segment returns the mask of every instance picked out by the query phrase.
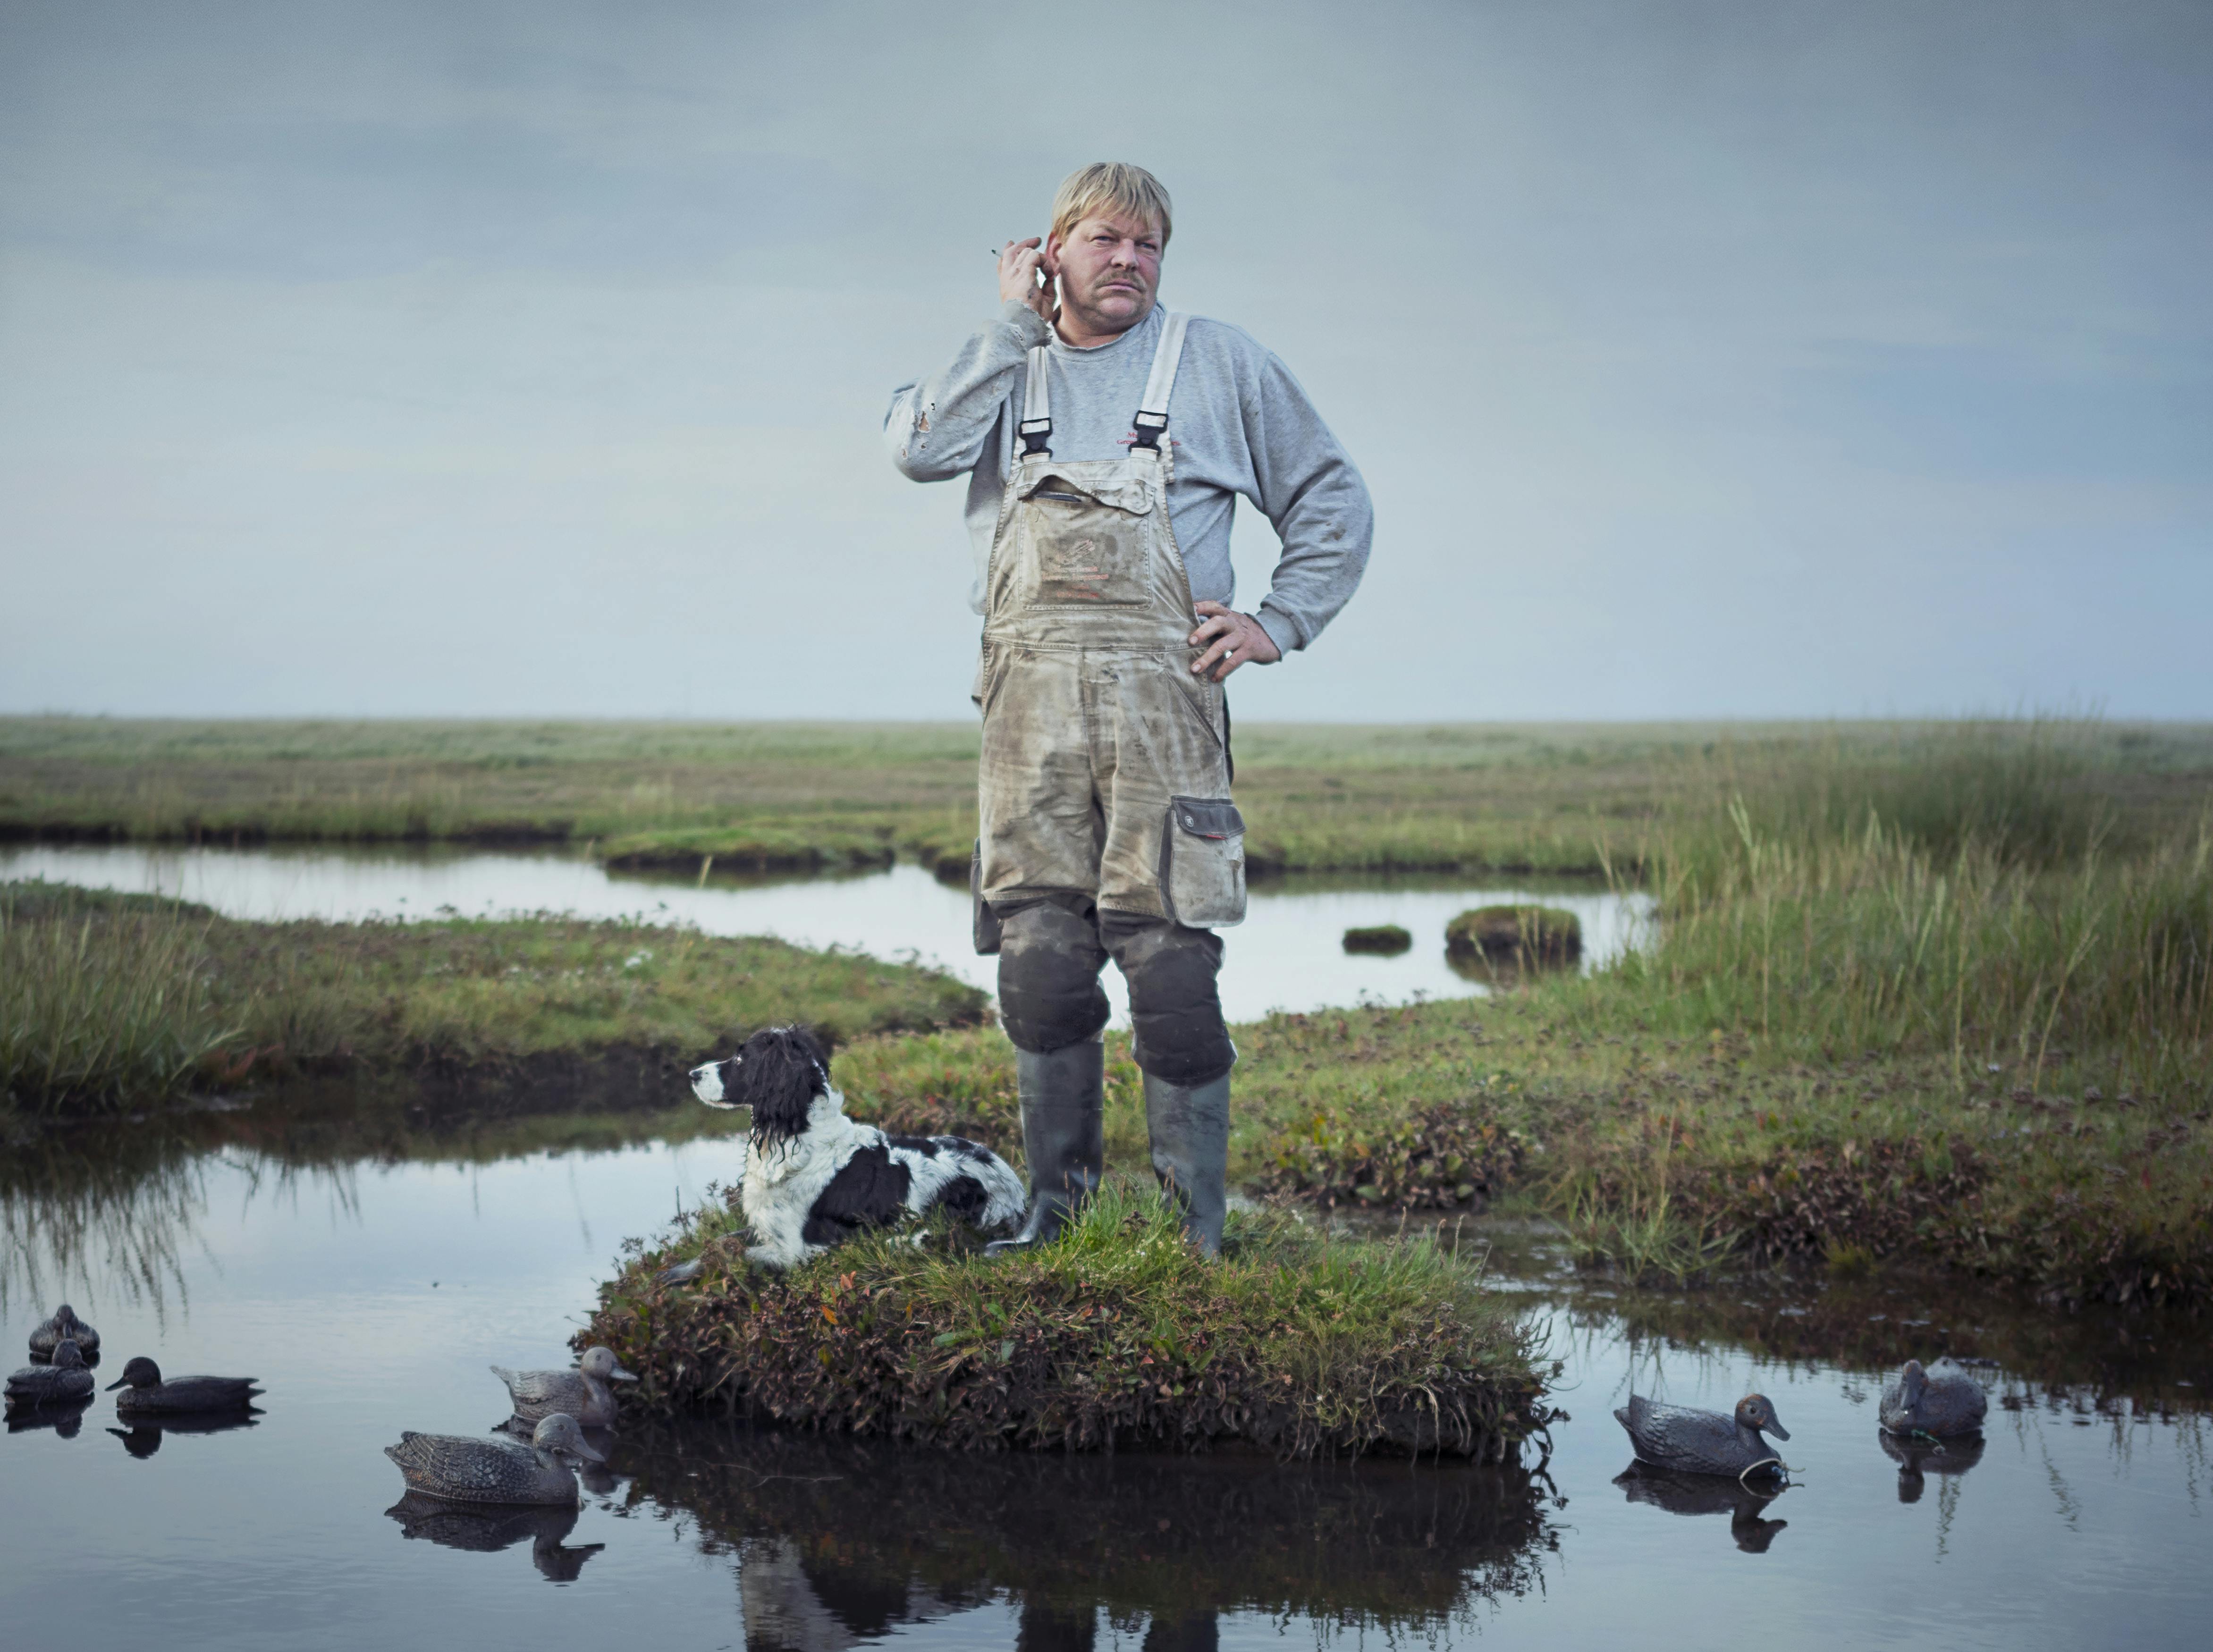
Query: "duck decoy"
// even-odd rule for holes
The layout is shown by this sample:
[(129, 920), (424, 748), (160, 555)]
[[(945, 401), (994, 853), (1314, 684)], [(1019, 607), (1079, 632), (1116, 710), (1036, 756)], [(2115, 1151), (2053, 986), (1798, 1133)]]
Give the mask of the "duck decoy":
[(1649, 1465), (1688, 1472), (1741, 1477), (1754, 1472), (1781, 1473), (1785, 1470), (1773, 1447), (1762, 1436), (1764, 1429), (1787, 1442), (1790, 1435), (1779, 1423), (1771, 1403), (1763, 1394), (1748, 1394), (1738, 1402), (1732, 1415), (1654, 1402), (1632, 1393), (1626, 1406), (1613, 1414), (1628, 1433), (1637, 1458)]
[(531, 1544), (533, 1562), (543, 1576), (555, 1582), (575, 1582), (587, 1559), (604, 1548), (604, 1544), (568, 1546), (563, 1541), (576, 1526), (579, 1513), (575, 1507), (465, 1507), (411, 1491), (385, 1514), (401, 1524), (405, 1539), (427, 1540), (448, 1548), (480, 1552), (499, 1551), (527, 1539)]
[(617, 1405), (611, 1381), (635, 1381), (639, 1379), (619, 1366), (611, 1349), (596, 1345), (585, 1352), (576, 1369), (516, 1371), (495, 1366), (489, 1369), (508, 1387), (515, 1416), (530, 1423), (557, 1412), (568, 1414), (586, 1427), (612, 1426), (617, 1417)]
[(1881, 1429), (1895, 1436), (1947, 1439), (1981, 1429), (1987, 1411), (1987, 1398), (1977, 1380), (1948, 1356), (1925, 1369), (1919, 1361), (1909, 1359), (1886, 1384), (1877, 1413)]
[(107, 1386), (107, 1391), (124, 1389), (115, 1402), (119, 1414), (150, 1416), (239, 1411), (246, 1408), (264, 1392), (255, 1385), (258, 1378), (185, 1375), (164, 1380), (155, 1360), (139, 1356), (128, 1361), (119, 1381)]
[(64, 1337), (54, 1349), (52, 1362), (21, 1368), (6, 1380), (5, 1401), (10, 1408), (72, 1402), (87, 1398), (93, 1391), (94, 1377), (82, 1361), (77, 1343)]
[(430, 1435), (405, 1431), (399, 1445), (385, 1448), (385, 1453), (399, 1468), (411, 1490), (458, 1502), (515, 1504), (575, 1504), (581, 1499), (571, 1460), (592, 1462), (605, 1460), (585, 1442), (575, 1417), (558, 1411), (538, 1422), (529, 1445), (509, 1439)]
[(1704, 1474), (1683, 1474), (1637, 1463), (1615, 1478), (1614, 1484), (1623, 1488), (1630, 1502), (1649, 1504), (1680, 1515), (1727, 1515), (1733, 1539), (1740, 1550), (1750, 1553), (1766, 1553), (1777, 1534), (1788, 1527), (1787, 1521), (1766, 1518), (1766, 1510), (1789, 1487), (1787, 1481), (1758, 1491), (1747, 1483)]
[(88, 1358), (96, 1356), (101, 1346), (98, 1331), (78, 1318), (70, 1306), (64, 1302), (54, 1314), (30, 1332), (29, 1350), (34, 1359), (43, 1361), (52, 1359), (60, 1342), (65, 1339), (76, 1342), (78, 1352)]

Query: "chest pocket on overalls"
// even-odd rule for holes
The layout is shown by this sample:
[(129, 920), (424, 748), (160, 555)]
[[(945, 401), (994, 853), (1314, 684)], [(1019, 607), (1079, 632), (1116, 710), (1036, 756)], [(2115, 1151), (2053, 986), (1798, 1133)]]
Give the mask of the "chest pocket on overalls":
[(1049, 471), (1023, 491), (1034, 549), (1035, 588), (1029, 596), (1030, 606), (1052, 607), (1142, 607), (1151, 599), (1149, 546), (1142, 520), (1153, 510), (1152, 493), (1141, 481), (1085, 485)]
[(1159, 883), (1170, 919), (1191, 929), (1225, 927), (1241, 923), (1247, 913), (1243, 820), (1235, 804), (1228, 799), (1208, 799), (1172, 796), (1162, 832)]

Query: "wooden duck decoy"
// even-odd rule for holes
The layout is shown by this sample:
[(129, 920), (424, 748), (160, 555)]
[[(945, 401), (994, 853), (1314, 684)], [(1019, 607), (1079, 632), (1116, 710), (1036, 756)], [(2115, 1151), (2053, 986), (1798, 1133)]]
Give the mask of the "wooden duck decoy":
[(515, 1416), (533, 1423), (556, 1412), (566, 1413), (585, 1427), (610, 1427), (617, 1418), (617, 1403), (610, 1381), (637, 1381), (636, 1375), (621, 1368), (611, 1349), (597, 1345), (586, 1351), (576, 1369), (516, 1371), (495, 1366), (489, 1369), (508, 1387)]
[(11, 1408), (78, 1402), (92, 1394), (94, 1378), (83, 1362), (76, 1342), (65, 1338), (55, 1347), (51, 1362), (25, 1367), (8, 1377), (5, 1386), (5, 1403)]
[(29, 1350), (34, 1360), (52, 1360), (61, 1340), (74, 1340), (80, 1354), (88, 1358), (97, 1356), (101, 1343), (97, 1330), (78, 1318), (70, 1306), (64, 1302), (52, 1317), (43, 1322), (30, 1333)]
[(557, 1412), (538, 1422), (529, 1445), (507, 1438), (441, 1436), (404, 1431), (399, 1445), (385, 1448), (385, 1454), (399, 1467), (409, 1490), (457, 1502), (513, 1504), (576, 1504), (581, 1499), (571, 1460), (592, 1462), (605, 1460), (583, 1441), (580, 1428), (572, 1416)]
[(1741, 1477), (1756, 1470), (1765, 1473), (1784, 1472), (1778, 1454), (1763, 1436), (1763, 1429), (1786, 1442), (1791, 1436), (1777, 1418), (1771, 1404), (1763, 1394), (1749, 1394), (1739, 1401), (1732, 1415), (1655, 1402), (1632, 1393), (1626, 1406), (1613, 1414), (1628, 1433), (1639, 1461), (1685, 1472)]
[(1979, 1431), (1987, 1412), (1987, 1398), (1977, 1380), (1947, 1356), (1925, 1369), (1918, 1360), (1910, 1360), (1887, 1382), (1879, 1407), (1879, 1421), (1885, 1432), (1902, 1436), (1944, 1439)]
[(155, 1361), (139, 1356), (128, 1361), (119, 1381), (107, 1386), (107, 1391), (124, 1389), (115, 1402), (119, 1414), (150, 1416), (237, 1411), (247, 1408), (262, 1392), (255, 1378), (186, 1375), (164, 1380)]

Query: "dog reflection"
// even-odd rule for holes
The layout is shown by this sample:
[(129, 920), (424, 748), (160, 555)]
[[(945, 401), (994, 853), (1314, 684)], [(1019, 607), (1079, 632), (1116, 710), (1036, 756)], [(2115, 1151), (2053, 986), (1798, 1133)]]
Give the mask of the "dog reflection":
[(158, 1421), (148, 1419), (136, 1420), (129, 1429), (111, 1427), (106, 1431), (121, 1440), (128, 1454), (141, 1460), (151, 1457), (161, 1448), (164, 1434), (215, 1434), (257, 1426), (259, 1414), (237, 1414), (197, 1416), (185, 1414), (165, 1416)]
[(1682, 1515), (1728, 1515), (1731, 1533), (1740, 1550), (1748, 1553), (1765, 1553), (1788, 1521), (1765, 1519), (1764, 1510), (1789, 1487), (1771, 1481), (1761, 1490), (1754, 1490), (1741, 1481), (1723, 1476), (1678, 1474), (1637, 1463), (1615, 1479), (1631, 1502), (1647, 1503)]
[(585, 1562), (605, 1546), (600, 1544), (568, 1547), (562, 1543), (577, 1521), (578, 1510), (574, 1507), (477, 1505), (456, 1504), (411, 1491), (385, 1514), (401, 1523), (405, 1539), (423, 1539), (448, 1548), (485, 1552), (503, 1551), (527, 1539), (531, 1543), (533, 1563), (548, 1581), (562, 1583), (576, 1581)]
[(1978, 1433), (1942, 1441), (1901, 1438), (1881, 1430), (1877, 1437), (1885, 1453), (1899, 1464), (1898, 1497), (1900, 1503), (1917, 1503), (1923, 1494), (1926, 1475), (1961, 1476), (1978, 1462), (1984, 1450), (1984, 1438)]

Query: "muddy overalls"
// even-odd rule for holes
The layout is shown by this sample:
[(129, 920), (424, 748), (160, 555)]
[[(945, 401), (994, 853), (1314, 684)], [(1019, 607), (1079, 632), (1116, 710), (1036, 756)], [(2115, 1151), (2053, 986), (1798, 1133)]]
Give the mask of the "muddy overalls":
[(1001, 1017), (1015, 1047), (1032, 1204), (1020, 1246), (1052, 1238), (1102, 1173), (1100, 1033), (1110, 1011), (1098, 974), (1110, 954), (1126, 976), (1156, 1175), (1184, 1207), (1186, 1229), (1210, 1253), (1218, 1250), (1223, 1207), (1229, 1071), (1235, 1059), (1215, 989), (1222, 943), (1210, 930), (1244, 917), (1243, 824), (1232, 802), (1224, 689), (1191, 673), (1197, 617), (1169, 514), (1169, 405), (1188, 318), (1167, 314), (1127, 456), (1069, 462), (1052, 456), (1046, 347), (1030, 351), (1016, 454), (1003, 498), (986, 580), (986, 618), (976, 695), (984, 714), (975, 879), (978, 950), (998, 953)]

